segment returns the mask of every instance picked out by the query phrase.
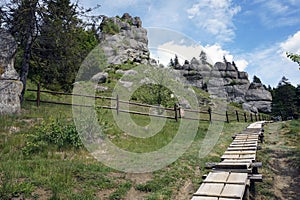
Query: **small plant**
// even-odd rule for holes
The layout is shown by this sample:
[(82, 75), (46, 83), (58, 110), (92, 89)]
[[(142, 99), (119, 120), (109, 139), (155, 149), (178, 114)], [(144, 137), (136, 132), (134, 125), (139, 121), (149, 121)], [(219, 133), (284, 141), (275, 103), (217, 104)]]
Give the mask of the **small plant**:
[(109, 199), (112, 200), (116, 200), (123, 199), (124, 197), (130, 189), (132, 186), (133, 185), (129, 182), (125, 182), (127, 183), (121, 184), (119, 185), (116, 191), (109, 196)]
[(59, 150), (70, 147), (78, 149), (83, 145), (77, 132), (74, 124), (66, 121), (60, 118), (50, 120), (51, 121), (47, 123), (43, 122), (40, 127), (37, 127), (32, 134), (27, 134), (26, 137), (27, 140), (25, 145), (22, 150), (25, 155), (29, 155), (33, 153), (41, 152), (49, 145), (55, 146), (55, 149)]
[(120, 27), (111, 19), (110, 19), (106, 20), (106, 21), (102, 23), (102, 32), (108, 34), (113, 34), (111, 35), (118, 34), (120, 31)]

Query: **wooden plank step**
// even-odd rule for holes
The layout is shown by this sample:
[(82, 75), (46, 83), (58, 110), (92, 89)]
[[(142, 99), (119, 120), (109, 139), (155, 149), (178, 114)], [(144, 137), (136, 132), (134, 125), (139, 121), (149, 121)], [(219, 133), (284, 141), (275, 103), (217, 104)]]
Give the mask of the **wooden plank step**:
[(228, 162), (230, 163), (233, 162), (239, 163), (237, 162), (246, 163), (250, 163), (251, 165), (252, 161), (251, 159), (242, 159), (238, 160), (224, 159), (226, 160), (221, 161), (225, 163)]
[(228, 147), (256, 147), (259, 145), (256, 143), (250, 143), (252, 144), (248, 143), (250, 144), (238, 143), (233, 143)]
[(257, 150), (257, 147), (229, 147), (228, 146), (227, 151), (241, 151), (254, 150), (254, 151)]
[(233, 140), (233, 142), (256, 142), (259, 140), (257, 139), (237, 139)]
[(247, 151), (225, 151), (224, 155), (239, 155), (252, 154), (256, 154), (256, 153), (255, 149), (254, 151), (250, 151), (246, 150)]
[(220, 162), (222, 163), (218, 163), (215, 167), (217, 169), (249, 169), (251, 167), (251, 163), (247, 163), (235, 162), (230, 162), (232, 163), (226, 162)]
[(238, 185), (230, 184), (226, 184), (220, 196), (221, 197), (229, 198), (233, 198), (242, 200), (242, 198), (243, 198), (246, 187), (246, 185)]
[(226, 184), (218, 183), (202, 183), (198, 190), (194, 194), (194, 196), (206, 196), (219, 197), (225, 185)]
[(191, 200), (219, 200), (219, 198), (218, 197), (214, 197), (200, 196), (193, 196)]
[(228, 180), (229, 174), (228, 172), (210, 172), (207, 177), (204, 181), (204, 182), (219, 183), (226, 183), (227, 178)]
[(248, 155), (250, 154), (244, 155), (230, 155), (226, 154), (228, 155), (223, 155), (221, 158), (221, 160), (228, 159), (236, 160), (243, 159), (251, 159), (253, 162), (256, 158), (256, 156), (257, 155), (253, 154)]

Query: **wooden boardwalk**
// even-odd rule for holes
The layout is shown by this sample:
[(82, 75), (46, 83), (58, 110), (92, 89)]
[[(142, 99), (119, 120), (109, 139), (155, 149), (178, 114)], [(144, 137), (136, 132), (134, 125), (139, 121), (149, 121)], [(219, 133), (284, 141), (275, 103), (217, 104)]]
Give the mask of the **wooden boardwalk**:
[(254, 183), (258, 181), (262, 181), (262, 176), (258, 172), (258, 167), (262, 167), (262, 163), (256, 162), (256, 151), (261, 148), (258, 146), (259, 142), (263, 142), (263, 126), (265, 122), (262, 121), (251, 124), (244, 130), (240, 133), (233, 136), (233, 141), (221, 157), (221, 162), (217, 163), (207, 163), (206, 166), (212, 170), (207, 176), (197, 191), (193, 194), (192, 200), (238, 200), (249, 199), (249, 191), (254, 189)]

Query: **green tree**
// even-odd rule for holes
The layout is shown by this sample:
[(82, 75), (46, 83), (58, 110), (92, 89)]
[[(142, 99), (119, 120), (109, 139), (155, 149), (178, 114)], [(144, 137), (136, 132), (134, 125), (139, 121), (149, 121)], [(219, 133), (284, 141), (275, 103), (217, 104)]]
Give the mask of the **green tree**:
[(73, 4), (68, 0), (49, 0), (45, 2), (46, 10), (43, 15), (43, 19), (40, 25), (40, 33), (34, 46), (33, 61), (34, 65), (30, 72), (30, 78), (40, 82), (49, 89), (58, 90), (70, 91), (81, 63), (90, 51), (95, 47), (98, 42), (97, 39), (92, 31), (86, 31), (84, 26), (82, 26), (82, 22), (79, 18), (77, 10), (77, 4)]
[(283, 119), (287, 119), (287, 118), (292, 116), (296, 118), (298, 118), (299, 112), (298, 114), (299, 108), (297, 104), (297, 91), (295, 87), (289, 83), (288, 83), (286, 78), (284, 76), (278, 85), (278, 87), (274, 89), (272, 107), (272, 111), (273, 115), (279, 115), (283, 117)]
[(260, 79), (256, 76), (254, 74), (253, 81), (255, 83), (262, 83)]
[[(21, 80), (24, 85), (22, 95), (24, 95), (26, 88), (26, 83), (27, 77), (36, 81), (41, 81), (47, 88), (56, 89), (70, 90), (73, 81), (80, 64), (89, 51), (98, 43), (97, 33), (100, 29), (95, 28), (97, 21), (102, 17), (98, 16), (87, 16), (88, 13), (99, 7), (99, 5), (92, 9), (85, 9), (78, 6), (78, 1), (72, 4), (69, 0), (11, 0), (0, 9), (0, 26), (10, 32), (17, 40), (19, 49), (16, 58), (16, 68), (20, 74)], [(85, 19), (85, 21), (79, 20), (80, 17)]]
[(179, 60), (177, 55), (175, 55), (174, 62), (174, 63), (175, 68), (178, 64), (179, 66)]
[(2, 27), (4, 27), (14, 36), (17, 41), (19, 45), (19, 50), (17, 58), (18, 64), (16, 65), (17, 69), (20, 73), (20, 79), (23, 84), (23, 88), (21, 96), (22, 101), (26, 88), (27, 78), (29, 70), (32, 51), (32, 47), (38, 34), (38, 12), (40, 8), (38, 0), (12, 0), (1, 8), (1, 17)]
[(171, 58), (170, 60), (169, 67), (175, 67), (175, 65), (173, 59)]
[(300, 55), (291, 53), (286, 53), (288, 58), (289, 58), (294, 62), (296, 62), (300, 67)]

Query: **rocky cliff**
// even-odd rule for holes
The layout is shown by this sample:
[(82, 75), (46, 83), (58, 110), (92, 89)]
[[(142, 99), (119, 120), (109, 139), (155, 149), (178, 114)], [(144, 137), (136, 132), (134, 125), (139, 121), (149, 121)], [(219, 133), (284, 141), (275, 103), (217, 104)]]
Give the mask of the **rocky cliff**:
[(100, 41), (100, 45), (104, 51), (107, 58), (107, 62), (110, 64), (121, 64), (129, 61), (134, 63), (143, 64), (147, 64), (156, 65), (156, 61), (150, 58), (150, 52), (148, 48), (148, 43), (147, 30), (142, 27), (142, 22), (139, 17), (131, 17), (127, 12), (121, 17), (110, 17), (112, 18), (104, 17), (104, 18), (100, 26), (101, 32)]
[(14, 114), (19, 112), (21, 107), (20, 106), (20, 97), (23, 86), (21, 82), (19, 81), (19, 77), (17, 73), (14, 68), (14, 59), (17, 49), (17, 44), (12, 36), (4, 30), (0, 29), (0, 39), (1, 43), (0, 50), (0, 114)]
[(267, 113), (271, 112), (271, 107), (272, 97), (270, 92), (266, 90), (262, 83), (250, 83), (247, 72), (239, 72), (234, 63), (226, 62), (217, 62), (213, 67), (209, 64), (193, 58), (191, 61), (183, 65), (179, 65), (175, 66), (175, 70), (179, 71), (185, 78), (186, 76), (187, 83), (198, 88), (206, 90), (209, 92), (212, 98), (220, 98), (225, 99), (230, 102), (234, 102), (242, 104), (244, 109), (251, 112), (262, 112)]
[[(260, 84), (250, 83), (247, 72), (239, 72), (234, 63), (226, 62), (218, 62), (213, 66), (205, 61), (194, 58), (190, 61), (182, 65), (179, 64), (173, 68), (178, 73), (185, 77), (187, 83), (198, 88), (208, 91), (213, 98), (222, 98), (232, 102), (243, 104), (243, 109), (253, 112), (270, 112), (272, 98), (270, 93)], [(143, 64), (157, 65), (156, 61), (150, 58), (150, 52), (148, 48), (148, 42), (147, 31), (142, 26), (142, 22), (139, 17), (132, 17), (126, 13), (121, 17), (111, 17), (113, 18), (104, 17), (100, 27), (102, 31), (100, 39), (100, 45), (104, 51), (109, 64), (122, 64), (128, 62)]]

